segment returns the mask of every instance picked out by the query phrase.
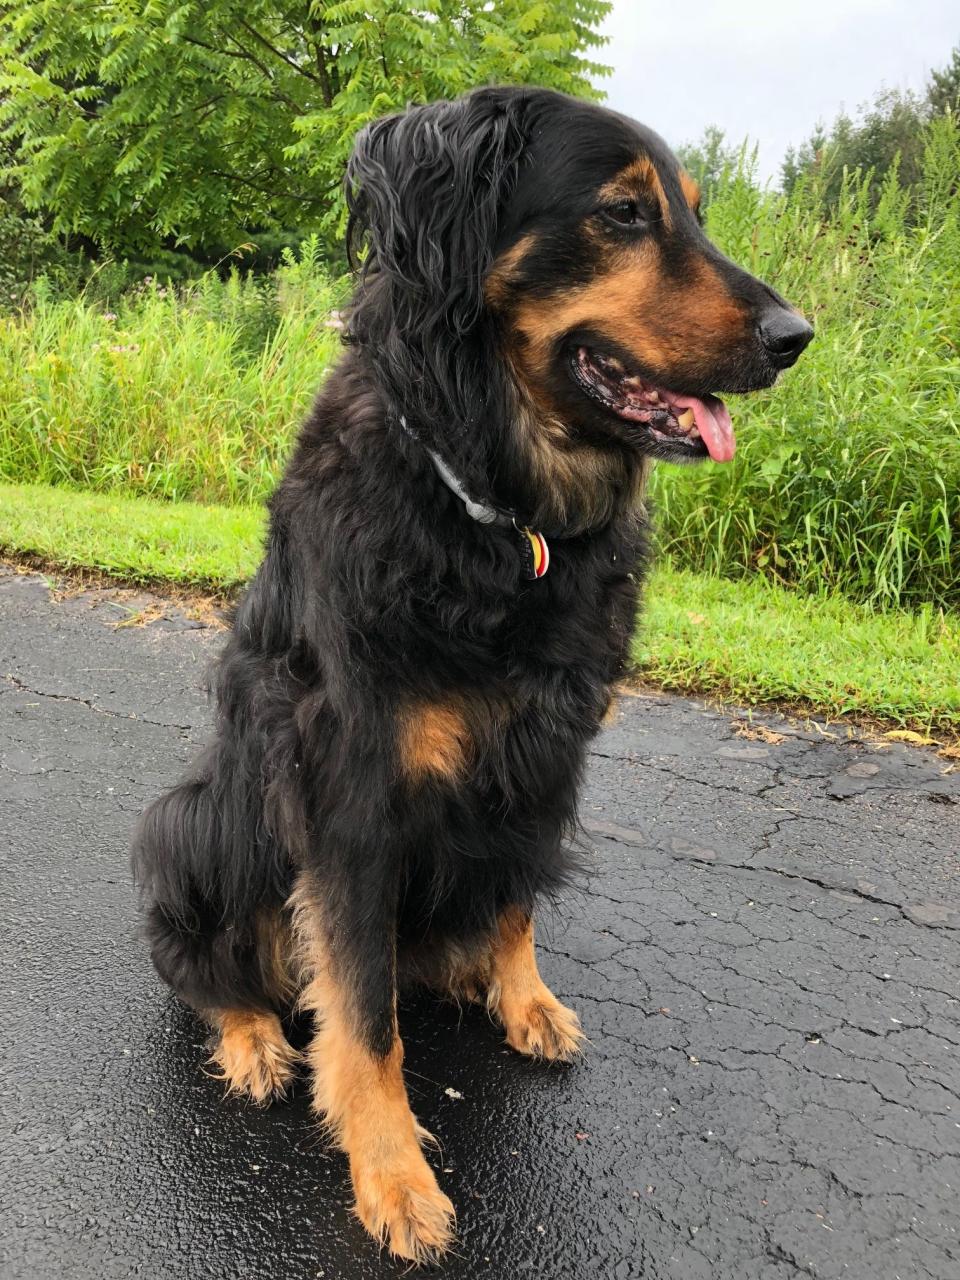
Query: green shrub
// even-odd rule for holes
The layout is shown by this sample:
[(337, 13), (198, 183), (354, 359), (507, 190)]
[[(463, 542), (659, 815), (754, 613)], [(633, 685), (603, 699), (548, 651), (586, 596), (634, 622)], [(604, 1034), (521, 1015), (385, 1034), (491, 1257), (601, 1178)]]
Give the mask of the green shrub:
[(21, 303), (31, 281), (37, 274), (57, 268), (66, 257), (61, 241), (47, 230), (41, 217), (24, 209), (14, 189), (0, 184), (0, 311), (9, 309)]

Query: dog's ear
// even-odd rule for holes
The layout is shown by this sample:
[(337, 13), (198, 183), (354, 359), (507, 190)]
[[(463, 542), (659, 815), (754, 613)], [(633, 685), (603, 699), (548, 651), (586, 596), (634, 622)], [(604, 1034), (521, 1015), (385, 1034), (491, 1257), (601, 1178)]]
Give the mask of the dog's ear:
[(388, 277), (395, 322), (404, 327), (420, 324), (428, 329), (441, 319), (450, 335), (461, 338), (475, 323), (483, 306), (483, 279), (493, 259), (501, 210), (510, 189), (523, 143), (521, 120), (523, 97), (511, 91), (482, 90), (455, 101), (434, 103), (371, 123), (359, 134), (347, 171), (347, 197), (350, 220), (348, 240), (353, 253), (365, 239), (368, 249), (364, 273)]

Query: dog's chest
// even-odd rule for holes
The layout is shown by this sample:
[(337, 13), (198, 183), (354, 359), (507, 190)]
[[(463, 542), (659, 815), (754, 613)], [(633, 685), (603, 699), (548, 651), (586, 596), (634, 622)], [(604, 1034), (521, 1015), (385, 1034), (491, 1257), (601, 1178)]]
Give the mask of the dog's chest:
[(635, 574), (636, 556), (618, 542), (605, 548), (602, 556), (559, 541), (553, 551), (548, 575), (532, 584), (519, 597), (506, 631), (510, 666), (536, 682), (562, 674), (572, 681), (588, 682), (615, 677), (625, 656), (637, 611), (638, 589)]
[(522, 772), (544, 776), (552, 774), (562, 756), (576, 769), (581, 749), (597, 730), (609, 703), (611, 687), (623, 673), (637, 608), (637, 588), (631, 574), (610, 572), (604, 580), (577, 578), (577, 566), (560, 564), (554, 582), (535, 582), (517, 606), (498, 658), (491, 702), (503, 710), (499, 732), (493, 735), (491, 747), (501, 755), (499, 765), (519, 783)]

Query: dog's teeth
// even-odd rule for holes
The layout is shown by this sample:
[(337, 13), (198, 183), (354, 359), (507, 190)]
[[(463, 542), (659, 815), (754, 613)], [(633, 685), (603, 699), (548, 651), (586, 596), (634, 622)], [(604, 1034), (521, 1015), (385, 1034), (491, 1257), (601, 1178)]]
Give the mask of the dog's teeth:
[(618, 378), (622, 378), (625, 373), (624, 367), (620, 361), (614, 357), (597, 354), (593, 356), (593, 360), (597, 368), (605, 375)]
[(680, 427), (686, 430), (693, 426), (694, 422), (694, 414), (692, 409), (688, 408), (679, 415), (677, 420)]

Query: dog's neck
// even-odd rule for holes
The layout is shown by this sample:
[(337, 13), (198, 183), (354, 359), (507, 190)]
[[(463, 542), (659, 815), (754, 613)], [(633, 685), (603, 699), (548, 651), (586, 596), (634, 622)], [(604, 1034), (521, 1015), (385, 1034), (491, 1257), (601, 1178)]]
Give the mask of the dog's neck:
[(558, 414), (537, 403), (511, 368), (511, 378), (514, 406), (508, 428), (510, 438), (501, 475), (520, 493), (519, 504), (531, 511), (531, 523), (537, 527), (562, 531), (566, 537), (600, 531), (626, 512), (635, 512), (642, 504), (647, 480), (651, 467), (649, 461), (614, 447), (602, 448), (587, 440), (579, 440)]
[(560, 418), (541, 409), (515, 385), (514, 407), (500, 431), (503, 437), (489, 462), (472, 455), (464, 464), (448, 442), (412, 424), (402, 412), (392, 414), (400, 430), (424, 450), (444, 485), (459, 498), (469, 516), (480, 524), (526, 526), (556, 539), (600, 532), (623, 514), (642, 512), (645, 489), (652, 465), (649, 459), (632, 459), (617, 449), (603, 450), (589, 443), (576, 441)]
[[(477, 361), (464, 361), (460, 368), (470, 371), (468, 385), (460, 387), (460, 406), (442, 407), (448, 388), (423, 386), (423, 377), (432, 382), (415, 347), (403, 362), (402, 377), (394, 377), (391, 361), (383, 359), (374, 334), (359, 326), (351, 334), (351, 342), (381, 394), (398, 432), (403, 418), (408, 433), (439, 458), (471, 501), (515, 515), (519, 523), (555, 538), (601, 532), (622, 514), (634, 513), (641, 504), (650, 462), (611, 442), (609, 446), (578, 437), (561, 416), (533, 392), (492, 331), (471, 335)], [(477, 417), (466, 418), (465, 406), (475, 404)], [(419, 367), (420, 386), (409, 371)], [(359, 294), (360, 305), (371, 302)]]

